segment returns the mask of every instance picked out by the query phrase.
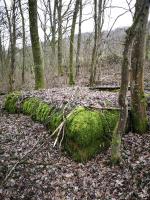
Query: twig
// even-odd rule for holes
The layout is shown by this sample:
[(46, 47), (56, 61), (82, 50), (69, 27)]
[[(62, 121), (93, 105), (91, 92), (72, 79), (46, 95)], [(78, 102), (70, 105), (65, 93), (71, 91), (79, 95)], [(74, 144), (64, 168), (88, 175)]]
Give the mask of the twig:
[[(56, 132), (58, 131), (58, 133), (56, 138), (53, 147), (55, 147), (56, 143), (58, 142), (59, 136), (60, 136), (62, 129), (64, 126), (67, 120), (73, 114), (74, 110), (73, 110), (66, 116), (66, 118), (63, 120), (63, 122), (61, 122), (61, 124), (59, 126)], [(62, 140), (62, 139), (61, 140)], [(61, 141), (62, 142), (62, 141)]]

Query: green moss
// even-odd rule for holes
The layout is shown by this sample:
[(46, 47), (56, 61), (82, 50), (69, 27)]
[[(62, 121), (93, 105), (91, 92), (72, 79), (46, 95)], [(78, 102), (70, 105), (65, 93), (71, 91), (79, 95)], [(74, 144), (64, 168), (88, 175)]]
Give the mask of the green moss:
[(38, 108), (40, 104), (40, 100), (36, 98), (32, 97), (33, 98), (29, 98), (24, 101), (22, 107), (22, 112), (25, 114), (29, 115), (34, 119), (36, 119), (36, 115), (37, 109)]
[(132, 103), (131, 112), (132, 127), (132, 131), (134, 132), (141, 133), (145, 133), (148, 129), (148, 118), (146, 112), (147, 105), (148, 101), (148, 97), (147, 99), (143, 93), (140, 94), (139, 92), (137, 100)]
[(92, 157), (98, 152), (106, 147), (110, 144), (110, 140), (112, 132), (115, 127), (119, 114), (114, 112), (103, 112), (103, 113), (86, 109), (82, 107), (78, 107), (74, 112), (74, 114), (69, 118), (67, 122), (66, 133), (64, 143), (65, 148), (70, 155), (72, 156), (74, 160), (83, 162), (86, 161)]
[[(68, 118), (65, 127), (65, 137), (63, 142), (64, 148), (73, 159), (80, 162), (84, 162), (92, 158), (95, 154), (104, 149), (108, 147), (110, 144), (112, 133), (115, 127), (118, 120), (119, 114), (117, 111), (105, 111), (101, 112), (95, 111), (82, 107), (77, 107), (74, 111), (72, 115)], [(35, 120), (37, 120), (44, 124), (46, 124), (49, 130), (54, 131), (59, 125), (63, 119), (63, 109), (55, 109), (51, 106), (43, 102), (37, 98), (33, 97), (26, 99), (22, 102), (22, 105), (19, 110), (25, 114), (29, 115)], [(10, 112), (17, 112), (16, 104), (21, 93), (13, 93), (8, 95), (5, 102), (5, 108)]]
[(99, 152), (99, 151), (104, 149), (104, 146), (100, 146), (99, 141), (95, 141), (95, 143), (93, 143), (90, 145), (86, 147), (83, 147), (83, 148), (76, 143), (76, 142), (71, 140), (67, 140), (67, 143), (65, 140), (65, 144), (64, 147), (70, 157), (74, 158), (72, 159), (78, 162), (85, 162), (89, 160), (90, 158), (94, 157), (95, 154)]
[(26, 99), (23, 104), (22, 109), (23, 113), (29, 115), (34, 119), (44, 124), (47, 124), (48, 123), (50, 114), (52, 110), (52, 106), (48, 105), (48, 104), (41, 101), (40, 99), (36, 98), (28, 98), (30, 99)]
[(36, 120), (37, 120), (45, 124), (47, 124), (49, 119), (49, 116), (53, 108), (53, 107), (45, 103), (41, 102), (40, 102), (38, 107), (36, 111)]
[(57, 128), (62, 121), (63, 119), (63, 114), (61, 110), (59, 109), (53, 109), (53, 111), (52, 111), (50, 116), (49, 117), (49, 121), (47, 125), (48, 125), (48, 127), (51, 131), (52, 132)]
[(139, 133), (145, 133), (148, 129), (148, 120), (147, 116), (145, 117), (141, 117), (141, 113), (140, 113), (136, 110), (132, 108), (131, 110), (132, 126), (133, 131)]
[(12, 93), (11, 93), (6, 96), (5, 103), (5, 108), (8, 112), (12, 113), (16, 113), (20, 111), (18, 109), (16, 105), (16, 104), (19, 99), (20, 95), (20, 92), (14, 92)]
[(116, 165), (120, 163), (121, 159), (121, 154), (120, 150), (121, 142), (121, 135), (117, 133), (118, 127), (118, 123), (117, 123), (115, 128), (113, 132), (112, 138), (111, 149), (111, 160), (113, 165)]
[(112, 132), (115, 128), (119, 118), (119, 112), (114, 110), (110, 111), (104, 110), (106, 111), (102, 111), (101, 114), (101, 119), (103, 123), (101, 124), (103, 124), (103, 128), (105, 133), (105, 137), (106, 136), (110, 138), (112, 134)]

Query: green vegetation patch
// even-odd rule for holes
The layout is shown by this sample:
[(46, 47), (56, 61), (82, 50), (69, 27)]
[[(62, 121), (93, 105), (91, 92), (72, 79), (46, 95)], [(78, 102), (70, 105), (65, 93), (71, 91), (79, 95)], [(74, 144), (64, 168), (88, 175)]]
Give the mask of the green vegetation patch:
[(23, 102), (22, 109), (23, 113), (29, 115), (34, 119), (44, 124), (47, 124), (48, 123), (50, 114), (53, 108), (51, 107), (53, 106), (48, 105), (48, 104), (41, 101), (40, 99), (32, 97), (33, 98), (29, 98), (27, 99)]
[(45, 124), (47, 124), (48, 123), (50, 114), (53, 108), (53, 107), (43, 102), (40, 102), (36, 111), (36, 120), (37, 120)]
[(111, 140), (112, 132), (115, 128), (119, 118), (119, 112), (117, 110), (113, 110), (109, 111), (105, 110), (106, 111), (101, 111), (101, 118), (103, 126), (103, 129), (105, 133), (104, 137), (107, 139)]
[(8, 94), (5, 99), (5, 109), (10, 113), (15, 113), (19, 112), (19, 111), (17, 107), (17, 103), (21, 95), (19, 92), (15, 92)]
[(22, 112), (25, 114), (29, 115), (34, 119), (36, 119), (36, 113), (38, 108), (40, 104), (40, 100), (36, 98), (32, 97), (32, 98), (25, 99), (25, 101), (23, 103), (22, 108)]
[(63, 113), (62, 109), (55, 109), (57, 108), (53, 109), (50, 116), (49, 117), (49, 121), (47, 125), (51, 132), (52, 132), (59, 126), (63, 119)]
[(74, 160), (81, 162), (84, 162), (88, 160), (100, 151), (109, 146), (111, 137), (113, 130), (115, 127), (118, 120), (118, 116), (119, 116), (118, 112), (111, 111), (101, 112), (89, 110), (83, 107), (79, 107), (74, 111), (73, 115), (69, 118), (67, 122), (65, 138), (64, 143), (65, 148)]
[[(68, 117), (65, 126), (65, 135), (63, 143), (63, 147), (74, 160), (80, 162), (84, 162), (88, 160), (94, 156), (94, 155), (108, 147), (110, 144), (112, 133), (115, 127), (119, 117), (119, 111), (101, 111), (101, 112), (82, 107), (80, 106), (75, 109), (70, 117)], [(18, 108), (20, 109), (19, 111), (32, 117), (32, 119), (36, 120), (46, 125), (48, 129), (52, 132), (58, 127), (63, 120), (63, 108), (57, 109), (39, 99), (35, 97), (30, 97), (23, 100)], [(5, 105), (5, 109), (9, 112), (13, 113), (18, 112), (16, 104), (21, 97), (21, 93), (11, 93), (6, 98)]]

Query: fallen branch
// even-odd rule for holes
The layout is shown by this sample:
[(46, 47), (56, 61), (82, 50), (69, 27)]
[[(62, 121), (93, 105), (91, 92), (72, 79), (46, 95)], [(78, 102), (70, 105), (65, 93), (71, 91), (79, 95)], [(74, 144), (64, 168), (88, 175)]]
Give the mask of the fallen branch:
[(100, 110), (98, 111), (103, 110), (118, 110), (119, 112), (120, 108), (118, 107), (101, 107), (89, 106), (85, 106), (83, 107), (95, 110)]
[[(53, 147), (55, 147), (55, 146), (57, 143), (62, 130), (63, 129), (66, 122), (69, 117), (73, 114), (74, 110), (72, 110), (66, 117), (66, 119), (65, 117), (62, 123), (61, 121), (61, 123), (58, 127), (56, 132), (53, 134), (51, 135), (53, 136), (58, 132), (57, 136), (54, 143)], [(64, 130), (63, 132), (63, 136), (64, 138)], [(61, 140), (61, 144), (63, 139), (63, 138)], [(59, 144), (59, 146), (60, 146), (60, 145)]]

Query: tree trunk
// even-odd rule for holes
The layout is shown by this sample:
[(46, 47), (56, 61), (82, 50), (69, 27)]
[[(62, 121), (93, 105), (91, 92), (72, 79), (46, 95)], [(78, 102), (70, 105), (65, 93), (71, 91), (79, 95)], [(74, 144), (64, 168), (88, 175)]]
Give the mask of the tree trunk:
[(58, 10), (58, 0), (54, 0), (54, 8), (52, 13), (51, 5), (51, 1), (49, 0), (48, 1), (49, 12), (50, 22), (52, 37), (51, 42), (52, 52), (53, 60), (53, 64), (55, 67), (56, 55), (56, 7)]
[(141, 1), (143, 0), (137, 0), (136, 9), (136, 16), (141, 8), (141, 7), (144, 1), (144, 6), (141, 14), (143, 16), (139, 22), (134, 41), (133, 49), (132, 53), (131, 72), (131, 112), (132, 124), (132, 128), (134, 132), (143, 133), (147, 130), (148, 126), (148, 121), (146, 111), (146, 107), (147, 105), (144, 93), (144, 81), (143, 74), (145, 61), (146, 41), (146, 37), (148, 21), (149, 7), (149, 1), (147, 0)]
[(8, 21), (8, 25), (10, 40), (10, 61), (9, 78), (9, 87), (8, 89), (10, 92), (14, 90), (14, 83), (15, 79), (14, 81), (15, 66), (15, 62), (16, 46), (16, 12), (15, 14), (16, 8), (16, 2), (17, 1), (13, 0), (12, 9), (12, 18), (11, 15), (9, 13), (7, 6), (6, 1), (4, 0), (5, 7), (7, 19)]
[(100, 57), (101, 53), (101, 48), (100, 50), (101, 42), (101, 34), (103, 23), (104, 19), (103, 21), (104, 13), (104, 9), (106, 2), (105, 0), (98, 0), (100, 1), (94, 0), (94, 21), (95, 25), (94, 38), (94, 45), (92, 55), (92, 59), (90, 71), (90, 78), (89, 82), (90, 86), (93, 86), (95, 82), (96, 76), (97, 65), (99, 64), (98, 61)]
[(1, 73), (2, 80), (3, 78), (4, 71), (2, 70), (4, 70), (3, 66), (4, 68), (3, 63), (3, 49), (2, 42), (1, 29), (0, 32), (0, 63), (1, 65), (0, 64), (1, 68), (0, 66)]
[(22, 40), (23, 48), (22, 57), (23, 55), (22, 60), (23, 58), (22, 63), (22, 84), (26, 83), (25, 82), (25, 22), (23, 13), (21, 4), (21, 0), (17, 1), (19, 2), (19, 7), (21, 16), (22, 24), (22, 33), (23, 35)]
[(98, 32), (98, 26), (97, 22), (98, 24), (98, 20), (97, 17), (98, 19), (97, 12), (97, 0), (94, 0), (94, 25), (95, 29), (94, 34), (94, 45), (92, 53), (92, 59), (90, 71), (90, 78), (89, 82), (90, 86), (93, 86), (95, 82), (95, 73), (96, 69), (95, 71), (96, 66), (97, 52), (97, 48)]
[(58, 0), (56, 6), (57, 4), (58, 19), (58, 75), (63, 75), (62, 62), (62, 15), (61, 17), (62, 13), (62, 0)]
[(28, 1), (29, 5), (29, 13), (30, 31), (32, 47), (33, 57), (34, 62), (35, 80), (35, 89), (45, 88), (44, 87), (44, 73), (43, 60), (42, 56), (40, 43), (39, 38), (38, 29), (37, 12), (37, 0), (30, 0)]
[(16, 47), (16, 12), (15, 14), (16, 8), (16, 1), (14, 0), (13, 3), (12, 19), (12, 31), (11, 46), (11, 63), (9, 77), (9, 91), (13, 91), (14, 89), (14, 84), (15, 80), (14, 76), (15, 70), (15, 63)]
[(135, 15), (134, 21), (132, 26), (127, 30), (127, 35), (125, 41), (125, 45), (123, 55), (123, 60), (121, 78), (121, 85), (118, 102), (121, 110), (120, 113), (120, 117), (117, 125), (115, 130), (114, 131), (112, 139), (112, 148), (111, 153), (112, 159), (112, 163), (117, 164), (121, 159), (121, 154), (120, 150), (121, 142), (121, 137), (125, 130), (128, 114), (128, 103), (127, 94), (129, 82), (129, 70), (131, 63), (131, 52), (135, 35), (139, 27), (140, 24), (141, 26), (140, 22), (143, 18), (143, 15), (141, 11), (143, 10), (143, 5), (140, 9), (140, 10), (137, 15)]
[(69, 60), (69, 85), (74, 85), (75, 81), (74, 83), (73, 67), (73, 60), (74, 40), (75, 29), (76, 21), (79, 9), (79, 6), (80, 0), (76, 0), (75, 5), (73, 16), (71, 28), (70, 41), (70, 48), (69, 53), (70, 51)]
[(121, 78), (121, 86), (119, 96), (119, 100), (118, 102), (121, 110), (120, 111), (120, 115), (118, 123), (115, 130), (114, 131), (112, 139), (112, 149), (111, 154), (112, 158), (112, 162), (115, 164), (119, 163), (121, 158), (120, 145), (121, 147), (121, 137), (125, 130), (127, 120), (128, 112), (128, 104), (127, 95), (129, 80), (129, 69), (131, 53), (130, 51), (132, 43), (131, 39), (130, 38), (130, 34), (128, 33), (126, 37), (124, 50), (123, 55), (123, 60)]
[(78, 33), (77, 48), (76, 63), (76, 76), (80, 75), (79, 74), (80, 66), (80, 57), (81, 43), (81, 32), (82, 18), (82, 0), (80, 0), (79, 7), (80, 12), (79, 15), (79, 29)]
[(150, 34), (148, 32), (146, 43), (146, 59), (149, 60), (150, 60)]

